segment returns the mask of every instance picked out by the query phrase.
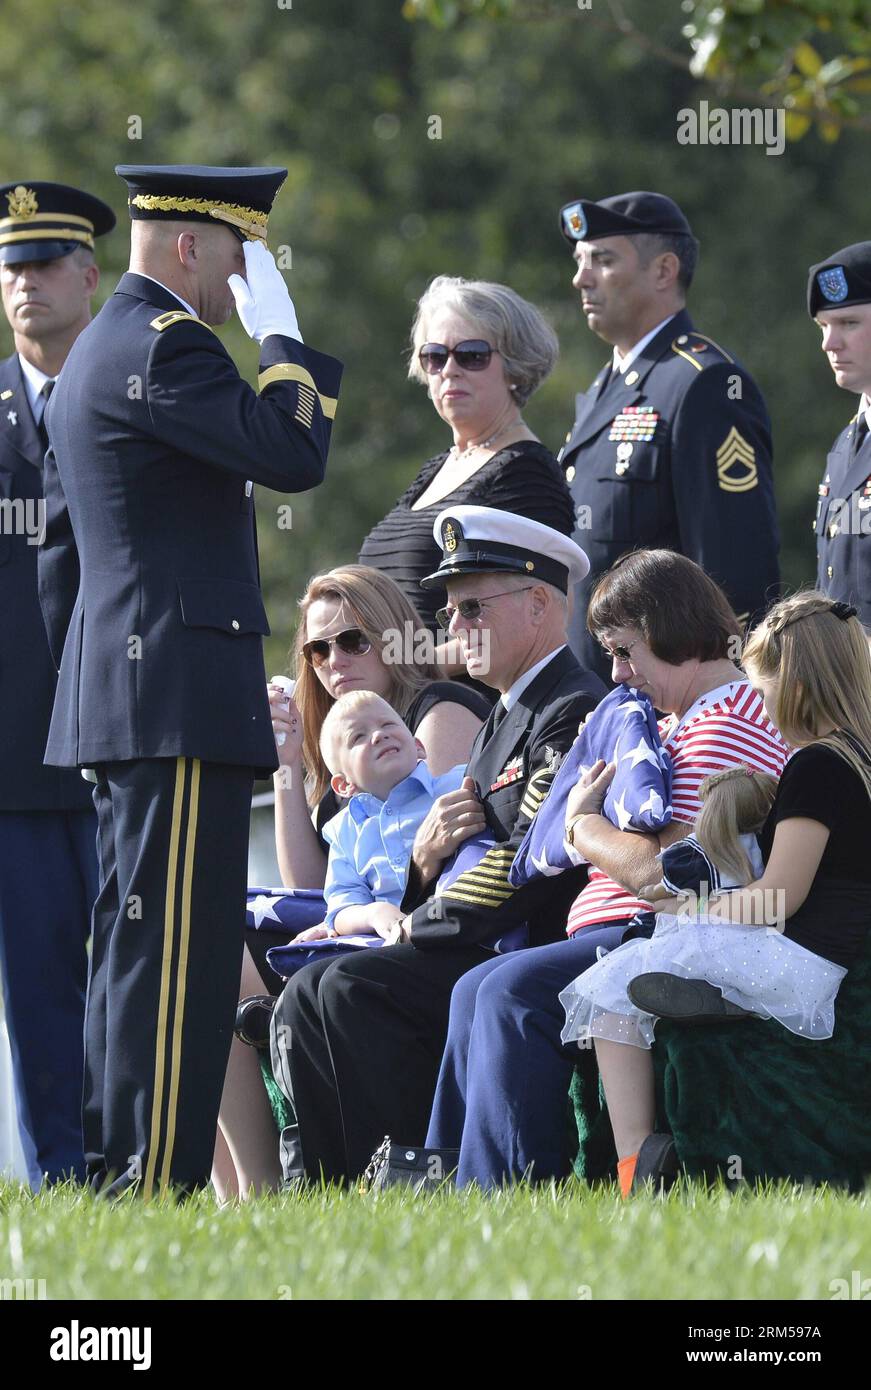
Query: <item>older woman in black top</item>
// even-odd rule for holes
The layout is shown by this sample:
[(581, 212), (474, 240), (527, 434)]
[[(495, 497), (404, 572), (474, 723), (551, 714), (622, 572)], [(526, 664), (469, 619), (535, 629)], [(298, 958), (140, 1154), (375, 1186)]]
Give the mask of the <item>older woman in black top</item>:
[(364, 540), (358, 560), (391, 576), (419, 610), (429, 629), (436, 630), (435, 611), (445, 603), (444, 590), (421, 591), (419, 579), (437, 569), (441, 556), (433, 537), (433, 522), (443, 508), (460, 503), (492, 506), (527, 516), (570, 535), (575, 527), (571, 495), (554, 457), (537, 439), (522, 419), (522, 407), (552, 369), (558, 356), (557, 337), (536, 308), (504, 285), (442, 276), (436, 278), (420, 300), (412, 330), (412, 352), (408, 375), (426, 385), (434, 407), (453, 433), (453, 447), (429, 460), (392, 509)]

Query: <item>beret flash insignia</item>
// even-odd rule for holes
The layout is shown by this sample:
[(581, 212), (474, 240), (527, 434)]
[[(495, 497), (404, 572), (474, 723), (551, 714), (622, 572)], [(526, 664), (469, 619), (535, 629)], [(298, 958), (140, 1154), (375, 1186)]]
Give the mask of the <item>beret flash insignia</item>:
[(839, 303), (848, 296), (848, 286), (844, 269), (840, 265), (822, 270), (817, 274), (817, 281), (819, 288), (825, 299), (832, 303)]

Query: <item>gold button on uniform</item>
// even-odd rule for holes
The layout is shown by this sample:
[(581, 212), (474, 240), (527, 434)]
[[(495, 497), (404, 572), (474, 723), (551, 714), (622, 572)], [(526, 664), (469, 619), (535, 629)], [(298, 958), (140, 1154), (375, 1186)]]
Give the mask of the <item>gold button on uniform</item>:
[(830, 564), (827, 568), (827, 577), (832, 580), (833, 577), (833, 568)]
[(565, 477), (567, 482), (570, 483), (575, 479), (576, 470), (574, 465), (569, 465), (565, 472)]
[(237, 631), (240, 629), (240, 624), (238, 620), (232, 618), (231, 625), (234, 630)]
[(839, 525), (835, 522), (831, 522), (828, 528), (828, 534), (829, 538), (835, 538), (839, 533)]

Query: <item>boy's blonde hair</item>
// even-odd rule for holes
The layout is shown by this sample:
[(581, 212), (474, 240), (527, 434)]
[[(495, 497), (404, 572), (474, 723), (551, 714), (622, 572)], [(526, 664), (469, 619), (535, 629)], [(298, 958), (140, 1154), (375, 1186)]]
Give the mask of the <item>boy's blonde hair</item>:
[(699, 791), (702, 809), (694, 828), (694, 834), (709, 857), (717, 867), (744, 885), (752, 881), (753, 873), (749, 858), (740, 843), (740, 835), (759, 832), (772, 806), (776, 792), (777, 779), (742, 764), (705, 777), (700, 784)]
[[(751, 634), (743, 652), (743, 664), (748, 673), (779, 680), (774, 721), (788, 745), (798, 748), (817, 741), (842, 757), (860, 778), (871, 799), (871, 658), (867, 637), (853, 610), (815, 591), (803, 591), (785, 599), (774, 606)], [(834, 725), (834, 731), (820, 736), (817, 730)]]
[[(355, 623), (366, 635), (379, 653), (383, 652), (390, 632), (417, 634), (425, 626), (423, 620), (395, 582), (386, 574), (367, 566), (345, 565), (311, 578), (299, 603), (300, 620), (289, 660), (290, 672), (297, 680), (294, 699), (302, 717), (303, 735), (303, 761), (306, 771), (306, 787), (309, 804), (316, 805), (329, 787), (330, 776), (319, 750), (320, 727), (334, 701), (312, 668), (303, 658), (302, 649), (307, 637), (307, 615), (312, 602), (330, 600), (343, 603)], [(390, 678), (389, 704), (403, 718), (415, 699), (440, 674), (434, 665), (413, 660), (385, 664)]]
[(336, 748), (339, 734), (344, 721), (358, 709), (363, 706), (375, 703), (382, 705), (389, 714), (395, 715), (395, 711), (385, 699), (374, 692), (363, 690), (349, 692), (339, 697), (332, 705), (325, 716), (321, 729), (319, 741), (320, 754), (332, 775), (340, 772)]

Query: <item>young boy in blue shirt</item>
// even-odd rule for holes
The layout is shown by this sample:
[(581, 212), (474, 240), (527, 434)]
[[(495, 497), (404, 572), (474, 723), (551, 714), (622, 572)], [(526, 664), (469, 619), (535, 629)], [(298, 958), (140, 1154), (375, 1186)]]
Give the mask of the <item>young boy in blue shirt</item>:
[(331, 775), (331, 785), (338, 796), (349, 799), (349, 804), (326, 824), (322, 832), (330, 847), (324, 893), (327, 903), (326, 921), (299, 934), (294, 943), (335, 935), (375, 933), (384, 937), (403, 915), (401, 907), (415, 835), (437, 797), (460, 788), (464, 774), (464, 764), (434, 778), (425, 763), (425, 750), (385, 699), (366, 691), (352, 691), (336, 700), (322, 724), (320, 750)]

